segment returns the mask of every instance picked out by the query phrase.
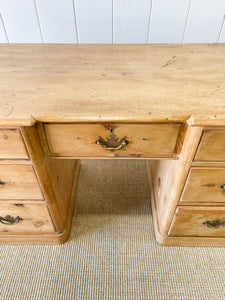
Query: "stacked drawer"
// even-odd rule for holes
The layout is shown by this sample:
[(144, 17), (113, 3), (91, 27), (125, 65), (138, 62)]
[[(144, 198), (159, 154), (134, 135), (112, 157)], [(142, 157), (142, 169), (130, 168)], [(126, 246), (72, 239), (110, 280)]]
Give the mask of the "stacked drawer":
[(188, 176), (178, 207), (177, 207), (169, 233), (170, 236), (208, 236), (225, 237), (225, 128), (216, 129), (208, 128), (204, 130), (193, 164)]
[(21, 134), (19, 128), (7, 129), (0, 129), (0, 235), (9, 234), (38, 233), (46, 233), (53, 232), (54, 228), (40, 188), (37, 179), (34, 168), (28, 154)]

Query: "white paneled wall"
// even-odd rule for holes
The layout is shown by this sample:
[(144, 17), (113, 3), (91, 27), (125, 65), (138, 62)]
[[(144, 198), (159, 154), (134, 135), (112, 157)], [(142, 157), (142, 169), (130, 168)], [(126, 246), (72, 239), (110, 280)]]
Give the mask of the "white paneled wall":
[(6, 33), (4, 26), (3, 19), (2, 21), (2, 17), (0, 14), (0, 43), (7, 43), (8, 41)]
[(202, 43), (206, 42), (207, 43), (216, 43), (218, 40), (225, 13), (225, 0), (192, 0), (189, 13), (186, 30), (184, 38), (184, 42), (191, 43), (198, 43), (198, 42)]
[(225, 43), (225, 26), (224, 22), (225, 8), (225, 0), (0, 0), (0, 43), (4, 43), (8, 42), (13, 43), (72, 43), (183, 43)]
[(112, 43), (112, 0), (76, 0), (75, 5), (77, 24), (77, 30), (79, 43)]
[(150, 17), (151, 0), (113, 0), (113, 41), (116, 43), (147, 43)]
[(180, 43), (183, 41), (183, 37), (185, 29), (186, 22), (189, 10), (190, 1), (186, 0), (172, 0), (168, 1), (162, 0), (152, 0), (152, 4), (151, 19), (149, 34), (149, 43)]
[(13, 43), (41, 43), (42, 39), (36, 10), (34, 1), (28, 0), (0, 0), (0, 10), (9, 41)]
[(74, 4), (73, 0), (36, 0), (36, 6), (40, 24), (40, 30), (42, 31), (43, 41), (47, 43), (76, 43), (77, 41), (76, 28), (75, 21)]

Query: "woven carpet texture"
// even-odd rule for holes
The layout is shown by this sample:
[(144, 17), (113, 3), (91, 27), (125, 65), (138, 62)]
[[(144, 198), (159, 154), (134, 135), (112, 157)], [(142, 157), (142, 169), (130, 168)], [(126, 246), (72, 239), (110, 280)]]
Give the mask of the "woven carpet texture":
[(60, 245), (0, 245), (0, 252), (0, 300), (6, 300), (41, 299), (39, 300), (76, 299), (80, 300), (87, 299), (120, 299), (124, 300), (159, 299), (211, 299), (225, 299), (225, 249), (214, 247), (164, 247), (157, 244), (154, 237), (145, 160), (82, 160), (78, 187), (75, 204), (71, 235), (67, 243)]

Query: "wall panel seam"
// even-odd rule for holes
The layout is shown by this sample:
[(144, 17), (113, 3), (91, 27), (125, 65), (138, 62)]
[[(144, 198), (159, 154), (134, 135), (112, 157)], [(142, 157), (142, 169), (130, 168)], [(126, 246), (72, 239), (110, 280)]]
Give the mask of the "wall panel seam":
[(38, 23), (39, 28), (42, 41), (42, 43), (45, 43), (44, 40), (42, 29), (40, 21), (39, 14), (36, 2), (36, 0), (34, 0), (34, 3), (36, 15)]
[(5, 25), (3, 19), (1, 12), (0, 14), (0, 21), (2, 24), (5, 35), (8, 43), (9, 43), (9, 40)]
[(150, 6), (149, 17), (149, 21), (147, 35), (147, 42), (149, 45), (150, 37), (150, 31), (151, 23), (152, 9), (152, 5), (154, 0), (149, 0), (150, 2)]
[(219, 43), (221, 36), (225, 21), (225, 15), (224, 15), (221, 26), (218, 37), (217, 42), (218, 43)]
[(77, 18), (76, 11), (76, 7), (75, 0), (71, 0), (73, 1), (73, 8), (74, 18), (75, 28), (76, 36), (77, 44), (79, 44), (78, 28)]
[(114, 0), (112, 0), (112, 44), (114, 44)]
[(184, 43), (185, 36), (188, 22), (190, 12), (192, 0), (190, 0), (189, 3), (189, 5), (187, 13), (186, 20), (184, 28), (184, 30), (182, 38), (182, 43)]

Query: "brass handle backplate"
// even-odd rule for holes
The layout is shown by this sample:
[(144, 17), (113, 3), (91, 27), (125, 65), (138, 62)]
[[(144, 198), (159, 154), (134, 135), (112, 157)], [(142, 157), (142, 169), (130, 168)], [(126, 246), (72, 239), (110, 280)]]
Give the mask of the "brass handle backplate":
[(1, 223), (5, 225), (16, 225), (14, 224), (20, 223), (18, 222), (24, 220), (18, 216), (16, 217), (15, 218), (9, 215), (5, 216), (4, 218), (0, 216), (0, 223)]
[(102, 147), (107, 149), (108, 150), (112, 151), (117, 150), (122, 148), (129, 143), (125, 136), (121, 138), (120, 139), (113, 134), (110, 134), (105, 140), (100, 136), (98, 136), (96, 141), (95, 142), (97, 145), (101, 145)]
[(206, 220), (208, 221), (203, 222), (203, 224), (210, 228), (215, 229), (216, 229), (220, 228), (225, 227), (225, 221), (221, 221), (218, 219), (212, 221)]

